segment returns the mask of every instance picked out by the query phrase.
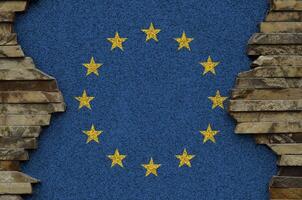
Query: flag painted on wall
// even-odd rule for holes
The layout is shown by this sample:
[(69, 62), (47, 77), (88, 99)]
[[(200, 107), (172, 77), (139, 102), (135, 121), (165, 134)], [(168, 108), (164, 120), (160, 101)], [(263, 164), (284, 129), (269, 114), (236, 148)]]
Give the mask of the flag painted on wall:
[(275, 157), (264, 147), (256, 146), (251, 138), (241, 137), (234, 134), (234, 123), (227, 113), (228, 99), (235, 80), (236, 74), (249, 68), (249, 60), (244, 53), (248, 37), (257, 30), (257, 23), (261, 21), (267, 8), (264, 0), (207, 1), (189, 0), (184, 1), (174, 0), (136, 0), (132, 1), (114, 0), (83, 0), (75, 1), (65, 1), (41, 1), (33, 2), (28, 14), (18, 21), (19, 39), (27, 54), (32, 56), (41, 69), (57, 78), (67, 104), (67, 112), (56, 116), (52, 119), (54, 123), (42, 134), (40, 150), (32, 154), (31, 161), (23, 167), (27, 173), (42, 179), (42, 183), (36, 187), (37, 193), (27, 199), (60, 200), (86, 200), (109, 199), (127, 200), (170, 199), (176, 200), (259, 199), (267, 199), (267, 193), (264, 189), (270, 178), (275, 172)]

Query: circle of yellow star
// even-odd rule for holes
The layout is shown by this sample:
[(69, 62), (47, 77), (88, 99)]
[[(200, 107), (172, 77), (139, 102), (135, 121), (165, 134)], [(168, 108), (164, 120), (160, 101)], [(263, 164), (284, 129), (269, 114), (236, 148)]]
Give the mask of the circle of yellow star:
[(84, 90), (82, 96), (76, 97), (74, 98), (80, 102), (79, 107), (80, 110), (82, 107), (88, 107), (86, 108), (91, 109), (90, 101), (91, 101), (95, 98), (93, 97), (87, 96), (86, 90)]
[(191, 50), (189, 44), (189, 43), (193, 41), (193, 38), (187, 38), (186, 34), (187, 33), (183, 32), (181, 37), (179, 38), (175, 38), (175, 39), (179, 44), (178, 50), (179, 50), (183, 48), (188, 48), (186, 49)]
[(160, 164), (154, 164), (153, 158), (151, 156), (150, 162), (147, 164), (142, 164), (142, 168), (143, 166), (146, 170), (146, 172), (145, 176), (150, 176), (148, 175), (152, 174), (156, 176), (158, 175), (157, 173), (157, 169), (162, 165)]
[(211, 126), (209, 123), (207, 130), (205, 131), (200, 131), (200, 133), (204, 136), (203, 143), (205, 143), (209, 140), (213, 142), (214, 143), (216, 143), (215, 137), (214, 136), (218, 133), (220, 132), (218, 131), (216, 131), (212, 130)]
[(92, 141), (94, 141), (98, 143), (99, 143), (99, 137), (98, 139), (99, 135), (100, 135), (104, 132), (103, 131), (99, 131), (95, 130), (95, 128), (93, 124), (92, 123), (91, 129), (86, 131), (81, 131), (88, 136), (86, 143), (88, 143)]
[(151, 23), (149, 29), (142, 29), (141, 31), (145, 33), (146, 35), (146, 41), (150, 41), (148, 40), (153, 39), (157, 42), (158, 42), (157, 34), (162, 30), (158, 29), (155, 29), (153, 23)]
[(107, 157), (112, 160), (111, 168), (112, 167), (116, 165), (119, 165), (120, 167), (124, 167), (123, 164), (123, 162), (122, 162), (124, 158), (125, 160), (126, 156), (127, 155), (123, 155), (119, 153), (118, 149), (116, 149), (114, 154), (112, 155), (108, 155)]
[(188, 154), (186, 149), (185, 148), (182, 154), (183, 155), (176, 155), (176, 158), (180, 160), (179, 165), (179, 167), (183, 167), (181, 166), (186, 165), (189, 167), (191, 167), (191, 162), (189, 161), (195, 157), (195, 155), (192, 155)]
[(206, 62), (200, 62), (200, 63), (204, 68), (204, 70), (203, 75), (204, 75), (209, 72), (214, 73), (212, 74), (216, 75), (215, 68), (216, 67), (219, 65), (219, 62), (213, 62), (212, 58), (209, 56)]
[(119, 49), (123, 50), (123, 42), (124, 42), (128, 39), (126, 38), (122, 38), (120, 37), (118, 31), (117, 33), (116, 31), (115, 36), (114, 38), (108, 38), (106, 39), (112, 43), (111, 51), (112, 50), (118, 47)]
[(212, 109), (214, 109), (218, 106), (222, 108), (223, 110), (224, 108), (223, 102), (228, 98), (226, 97), (224, 97), (220, 95), (220, 91), (218, 89), (216, 92), (216, 96), (210, 97), (212, 96), (208, 97), (212, 102)]
[(99, 68), (103, 65), (100, 63), (95, 63), (94, 57), (92, 57), (90, 61), (90, 63), (84, 63), (83, 66), (87, 68), (87, 71), (86, 76), (90, 75), (92, 73), (97, 74), (95, 75), (99, 76), (98, 69)]

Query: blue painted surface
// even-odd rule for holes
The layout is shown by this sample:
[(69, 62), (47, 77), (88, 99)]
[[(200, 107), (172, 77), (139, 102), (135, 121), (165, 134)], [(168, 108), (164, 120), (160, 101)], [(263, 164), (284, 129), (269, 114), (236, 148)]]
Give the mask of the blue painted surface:
[[(43, 0), (34, 2), (24, 16), (19, 14), (16, 28), (19, 35), (19, 40), (26, 54), (33, 57), (38, 67), (47, 73), (56, 77), (68, 107), (67, 112), (53, 117), (51, 126), (45, 129), (40, 139), (40, 148), (31, 154), (31, 160), (24, 165), (25, 172), (42, 180), (42, 183), (36, 186), (34, 196), (26, 199), (37, 200), (63, 200), (138, 199), (209, 200), (226, 199), (243, 200), (267, 199), (267, 185), (270, 178), (276, 172), (274, 155), (263, 146), (256, 146), (251, 137), (238, 136), (234, 134), (235, 123), (224, 110), (219, 109), (211, 110), (211, 103), (206, 97), (214, 95), (218, 88), (224, 96), (229, 96), (235, 80), (236, 74), (249, 68), (250, 61), (245, 54), (246, 43), (250, 36), (257, 31), (257, 24), (263, 20), (267, 7), (266, 0), (213, 0), (209, 1), (191, 0), (134, 0), (130, 1), (114, 0)], [(89, 129), (93, 122), (98, 129), (104, 130), (100, 144), (93, 143), (85, 144), (86, 136), (80, 131)], [(192, 168), (179, 168), (175, 155), (181, 153), (184, 147), (197, 156), (192, 161)], [(91, 56), (105, 65), (100, 69), (100, 78), (93, 75), (85, 77), (86, 70), (81, 64), (89, 61)], [(111, 161), (105, 156), (113, 153), (116, 147), (126, 155), (125, 168), (110, 168)], [(201, 77), (203, 70), (198, 63), (207, 59), (209, 55), (221, 63), (216, 69), (217, 75), (208, 74)], [(198, 131), (206, 129), (208, 122), (212, 124), (213, 129), (221, 131), (216, 137), (217, 143), (202, 144), (202, 138)], [(177, 51), (177, 43), (172, 39), (180, 36), (183, 30), (194, 39), (191, 46), (192, 51)], [(78, 102), (73, 98), (82, 94), (83, 89), (96, 98), (92, 103), (92, 112), (86, 109), (78, 110)], [(112, 36), (119, 30), (120, 36), (129, 38), (124, 44), (125, 51), (110, 51), (110, 43), (105, 39)], [(159, 176), (144, 177), (145, 171), (140, 164), (148, 162), (151, 156), (163, 166), (158, 170)], [(140, 29), (149, 27), (150, 22), (162, 30), (159, 34), (159, 42), (145, 42), (145, 35)]]

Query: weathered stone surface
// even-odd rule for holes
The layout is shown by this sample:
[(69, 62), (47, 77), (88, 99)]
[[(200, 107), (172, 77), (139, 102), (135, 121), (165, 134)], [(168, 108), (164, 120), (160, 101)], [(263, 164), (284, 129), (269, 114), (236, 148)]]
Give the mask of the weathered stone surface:
[(302, 144), (269, 144), (271, 145), (267, 145), (278, 155), (287, 155), (285, 154), (294, 155), (301, 155), (302, 153)]
[(237, 78), (236, 83), (236, 87), (239, 88), (246, 88), (265, 89), (263, 88), (272, 89), (293, 88), (298, 88), (302, 87), (302, 78)]
[(251, 56), (270, 55), (290, 55), (294, 54), (298, 55), (302, 55), (302, 45), (249, 45), (247, 50), (247, 54)]
[(51, 92), (58, 91), (57, 82), (54, 80), (41, 80), (39, 81), (1, 81), (0, 87), (0, 91), (40, 91)]
[(18, 12), (25, 11), (25, 10), (27, 6), (28, 1), (22, 0), (9, 0), (5, 1), (1, 1), (0, 4), (0, 12)]
[(18, 45), (14, 46), (0, 46), (0, 58), (5, 58), (12, 57), (10, 58), (20, 57), (24, 57), (24, 54), (20, 46)]
[(268, 143), (266, 144), (285, 144), (298, 143), (302, 143), (302, 133), (297, 133), (291, 134), (293, 133), (290, 133), (286, 134), (267, 134), (263, 135), (266, 136), (268, 140)]
[(302, 100), (230, 100), (229, 110), (234, 112), (241, 111), (301, 111), (302, 109)]
[(271, 179), (270, 183), (270, 187), (277, 188), (302, 188), (302, 177), (298, 177), (282, 176), (275, 176)]
[(282, 112), (267, 112), (263, 111), (261, 112), (232, 112), (230, 113), (232, 117), (236, 119), (237, 122), (293, 122), (302, 121), (302, 113), (301, 111), (297, 111), (287, 112), (286, 111)]
[(286, 44), (302, 44), (302, 34), (300, 33), (260, 33), (256, 33), (250, 38), (249, 43), (251, 45), (260, 45), (273, 44), (277, 45)]
[(267, 55), (265, 56), (260, 56), (252, 63), (252, 67), (262, 66), (264, 67), (269, 66), (285, 66), (283, 67), (290, 66), (302, 66), (302, 56), (296, 55)]
[(0, 195), (0, 200), (22, 200), (21, 196), (17, 195)]
[(0, 12), (0, 22), (13, 22), (15, 18), (15, 13), (13, 12)]
[(45, 80), (55, 80), (54, 78), (44, 73), (36, 68), (32, 69), (22, 69), (12, 68), (10, 69), (0, 69), (0, 81), (5, 80)]
[(65, 104), (63, 103), (53, 103), (49, 104), (0, 104), (0, 115), (3, 114), (48, 114), (56, 112), (64, 112), (65, 110)]
[(41, 115), (6, 115), (0, 114), (0, 126), (45, 126), (50, 124), (50, 121), (51, 115), (45, 115), (47, 114)]
[(18, 149), (16, 148), (11, 149), (9, 148), (0, 148), (0, 160), (15, 160), (24, 161), (29, 159), (28, 152), (23, 149), (19, 148)]
[(302, 22), (262, 22), (260, 25), (260, 31), (263, 33), (297, 33), (302, 32)]
[(254, 134), (273, 133), (301, 133), (302, 131), (302, 123), (298, 122), (241, 122), (243, 123), (238, 123), (235, 130), (235, 133), (242, 134)]
[(267, 66), (265, 67), (258, 67), (254, 69), (244, 72), (238, 74), (238, 77), (242, 78), (262, 77), (274, 78), (291, 77), (302, 77), (302, 66), (290, 66), (292, 67), (284, 66)]
[(279, 170), (278, 175), (281, 176), (287, 176), (302, 177), (302, 168), (300, 167), (279, 167)]
[(9, 137), (3, 138), (5, 137), (0, 137), (0, 147), (3, 148), (15, 148), (32, 149), (37, 149), (38, 145), (37, 140), (36, 138), (23, 138), (17, 137), (13, 138)]
[(0, 171), (0, 183), (37, 183), (40, 181), (27, 175), (21, 172), (15, 171)]
[(0, 22), (0, 35), (8, 35), (12, 33), (13, 31), (13, 27), (12, 23), (2, 22)]
[(39, 126), (0, 126), (0, 137), (6, 137), (19, 138), (34, 137), (38, 137), (41, 131), (41, 127)]
[[(20, 161), (0, 161), (0, 171), (20, 171)], [(1, 197), (0, 199), (1, 200)]]
[[(0, 35), (0, 45), (17, 45), (17, 37), (15, 33), (11, 33), (13, 34), (4, 34)], [(0, 14), (1, 16), (1, 12)], [(1, 70), (1, 66), (0, 68)]]
[(302, 13), (298, 11), (284, 12), (277, 12), (271, 11), (271, 13), (270, 11), (266, 17), (265, 21), (268, 22), (301, 22), (302, 20)]
[(302, 155), (283, 155), (279, 158), (278, 163), (278, 165), (281, 166), (302, 166)]
[[(290, 88), (286, 89), (236, 89), (232, 90), (231, 98), (234, 100), (240, 99), (251, 100), (295, 100), (302, 99), (302, 88)], [(0, 95), (1, 97), (1, 92)]]
[(23, 57), (25, 58), (13, 58), (15, 59), (7, 58), (1, 58), (0, 61), (0, 69), (7, 69), (18, 68), (16, 69), (25, 68), (35, 68), (35, 65), (32, 59), (33, 58), (27, 57)]
[(31, 194), (32, 192), (32, 188), (31, 183), (0, 183), (0, 194)]
[(298, 11), (302, 10), (302, 1), (300, 0), (272, 0), (271, 8), (272, 10), (285, 11)]
[(33, 91), (8, 91), (6, 92), (0, 92), (0, 102), (3, 103), (56, 103), (63, 102), (63, 97), (61, 93), (62, 92), (53, 92)]
[(302, 198), (302, 188), (270, 188), (270, 196), (271, 200), (299, 200), (297, 199), (301, 200)]

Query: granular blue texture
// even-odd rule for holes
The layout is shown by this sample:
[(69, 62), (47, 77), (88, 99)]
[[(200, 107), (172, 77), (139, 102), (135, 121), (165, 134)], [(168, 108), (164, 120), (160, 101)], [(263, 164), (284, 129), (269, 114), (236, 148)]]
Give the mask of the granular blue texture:
[[(23, 165), (23, 170), (30, 175), (41, 179), (42, 183), (36, 186), (32, 197), (27, 197), (28, 200), (153, 200), (161, 199), (182, 200), (261, 200), (268, 199), (268, 183), (272, 175), (276, 174), (276, 159), (272, 152), (263, 146), (257, 146), (250, 136), (234, 135), (235, 123), (225, 110), (219, 109), (212, 110), (208, 97), (215, 95), (216, 90), (220, 90), (223, 96), (229, 96), (238, 73), (249, 69), (250, 61), (245, 53), (247, 42), (251, 35), (258, 31), (257, 25), (264, 19), (267, 8), (267, 0), (184, 0), (41, 0), (32, 2), (27, 13), (18, 15), (16, 29), (19, 41), (27, 55), (33, 57), (38, 68), (56, 78), (67, 104), (67, 112), (53, 116), (51, 126), (44, 129), (39, 141), (39, 150), (31, 152), (31, 160)], [(95, 98), (92, 102), (92, 110), (84, 109), (78, 110), (78, 103), (73, 97), (81, 95), (84, 89)], [(99, 129), (105, 131), (100, 137), (100, 144), (92, 142), (88, 144), (82, 130), (89, 130), (92, 123)], [(199, 130), (205, 130), (209, 123), (220, 132), (216, 137), (217, 143), (208, 142), (203, 144)], [(89, 62), (91, 55), (104, 66), (99, 70), (100, 76), (91, 75), (86, 77), (86, 70), (81, 64)], [(129, 38), (124, 44), (124, 52), (118, 50), (110, 51), (111, 45), (105, 38), (113, 37), (117, 30), (121, 37)], [(203, 68), (198, 63), (205, 60), (210, 56), (221, 64), (216, 68), (216, 76), (210, 73), (202, 76)], [(162, 31), (158, 35), (159, 42), (145, 42), (145, 35), (140, 29), (148, 28), (151, 22)], [(182, 153), (184, 148), (197, 156), (191, 161), (192, 167), (179, 167), (175, 155)], [(124, 161), (124, 168), (112, 167), (107, 155), (113, 153), (117, 147), (122, 154), (128, 155)], [(195, 40), (190, 44), (191, 51), (183, 50), (177, 51), (178, 45), (173, 38), (180, 37), (183, 31)], [(145, 169), (140, 165), (149, 162), (150, 157), (162, 165), (158, 170), (158, 177), (152, 176), (145, 177)]]

